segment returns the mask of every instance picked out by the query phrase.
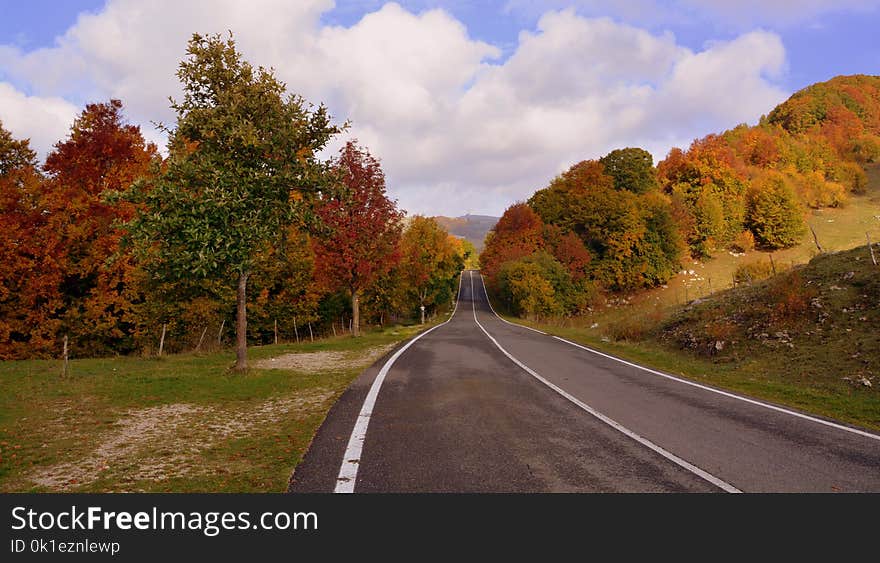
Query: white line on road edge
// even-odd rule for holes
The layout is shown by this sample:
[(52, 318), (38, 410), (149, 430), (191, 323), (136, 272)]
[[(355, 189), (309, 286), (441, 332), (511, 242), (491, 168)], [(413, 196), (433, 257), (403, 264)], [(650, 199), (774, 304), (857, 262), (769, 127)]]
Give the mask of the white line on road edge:
[[(544, 378), (505, 350), (499, 343), (479, 322), (477, 318), (474, 301), (472, 299), (473, 314), (475, 322), (478, 326), (495, 345), (499, 350), (519, 367), (544, 384), (585, 411), (601, 421), (685, 469), (727, 492), (732, 493), (738, 493), (742, 491), (657, 445), (599, 412)], [(471, 273), (470, 278), (472, 296), (473, 294), (473, 278)]]
[[(801, 413), (760, 401), (701, 384), (645, 367), (577, 343), (555, 335), (546, 335), (563, 342), (589, 352), (664, 378), (724, 396), (782, 413), (820, 424), (880, 441), (880, 435), (875, 434)], [(509, 321), (499, 316), (492, 307), (490, 301), (490, 308), (497, 318), (508, 324), (533, 331), (537, 330), (530, 327)], [(486, 292), (487, 301), (489, 300)]]
[(446, 321), (414, 337), (390, 357), (380, 370), (371, 386), (360, 411), (345, 451), (336, 482), (334, 493), (354, 493), (355, 486), (360, 460), (367, 431), (374, 406), (384, 379), (396, 360), (413, 344), (422, 337), (451, 321), (455, 314), (460, 300), (463, 272), (461, 273), (459, 288), (453, 312)]

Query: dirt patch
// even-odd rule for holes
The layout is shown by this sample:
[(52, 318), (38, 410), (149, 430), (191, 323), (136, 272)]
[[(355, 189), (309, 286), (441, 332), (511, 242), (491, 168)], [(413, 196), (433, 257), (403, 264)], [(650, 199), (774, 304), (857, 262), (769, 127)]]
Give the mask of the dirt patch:
[(123, 481), (158, 480), (200, 474), (207, 471), (200, 459), (203, 452), (221, 441), (243, 437), (258, 427), (273, 424), (288, 416), (305, 417), (321, 409), (333, 394), (330, 390), (318, 389), (294, 396), (278, 397), (260, 403), (232, 409), (220, 407), (179, 403), (126, 411), (111, 428), (98, 437), (97, 446), (92, 453), (78, 459), (59, 463), (36, 471), (28, 478), (36, 485), (59, 491), (65, 491), (95, 482), (106, 474), (124, 475)]
[(325, 351), (304, 353), (292, 353), (257, 362), (254, 366), (260, 369), (284, 369), (310, 373), (326, 371), (335, 371), (360, 368), (365, 368), (392, 349), (396, 344), (386, 345), (352, 352)]

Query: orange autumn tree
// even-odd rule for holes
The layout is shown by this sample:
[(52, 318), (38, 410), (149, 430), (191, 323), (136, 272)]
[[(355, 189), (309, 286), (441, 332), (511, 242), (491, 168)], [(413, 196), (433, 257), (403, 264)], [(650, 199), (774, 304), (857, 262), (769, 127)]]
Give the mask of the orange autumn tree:
[(45, 253), (57, 257), (62, 277), (59, 289), (63, 302), (60, 330), (70, 334), (73, 348), (78, 353), (91, 355), (133, 351), (133, 331), (135, 323), (133, 305), (138, 295), (133, 283), (133, 260), (128, 254), (117, 255), (122, 232), (114, 227), (116, 222), (130, 220), (135, 210), (132, 204), (121, 201), (108, 202), (105, 198), (110, 194), (123, 192), (137, 179), (148, 174), (151, 163), (158, 157), (156, 147), (144, 140), (139, 127), (126, 123), (122, 113), (122, 103), (117, 99), (107, 103), (89, 104), (73, 125), (68, 139), (58, 143), (48, 156), (44, 168), (47, 174), (41, 205), (46, 215), (46, 228), (51, 234)]
[(57, 251), (47, 238), (53, 235), (47, 228), (47, 216), (43, 211), (41, 200), (44, 179), (37, 168), (36, 157), (27, 140), (17, 140), (0, 124), (0, 230), (4, 234), (0, 239), (0, 360), (50, 355), (57, 344), (56, 335), (59, 323), (55, 313), (63, 306), (59, 289), (61, 281), (60, 257), (52, 254)]
[(401, 262), (398, 268), (400, 274), (399, 279), (406, 302), (419, 308), (420, 322), (424, 324), (426, 312), (433, 310), (455, 298), (459, 274), (464, 266), (464, 256), (459, 252), (463, 249), (434, 218), (417, 215), (412, 218), (402, 236), (400, 245), (401, 253)]
[(327, 230), (326, 236), (313, 238), (316, 261), (317, 275), (330, 290), (342, 289), (350, 292), (354, 336), (359, 336), (360, 310), (360, 299), (364, 291), (378, 278), (389, 271), (400, 260), (397, 247), (401, 234), (403, 213), (397, 209), (395, 202), (387, 197), (385, 189), (385, 176), (378, 161), (353, 141), (349, 141), (341, 150), (332, 167), (340, 178), (338, 189), (332, 193), (324, 194), (316, 209), (316, 213)]

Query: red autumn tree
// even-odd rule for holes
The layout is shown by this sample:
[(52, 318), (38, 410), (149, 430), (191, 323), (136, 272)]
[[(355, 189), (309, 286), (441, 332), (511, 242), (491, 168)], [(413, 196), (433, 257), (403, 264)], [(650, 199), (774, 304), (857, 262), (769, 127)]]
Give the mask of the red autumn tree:
[(554, 258), (567, 268), (573, 281), (578, 282), (586, 278), (589, 272), (588, 270), (592, 257), (589, 251), (578, 236), (572, 232), (563, 233), (561, 229), (553, 225), (545, 225), (543, 236)]
[(44, 185), (44, 179), (37, 169), (35, 152), (31, 151), (28, 140), (17, 140), (0, 125), (0, 230), (3, 234), (0, 238), (0, 360), (49, 355), (53, 350), (58, 323), (54, 316), (63, 303), (58, 290), (61, 279), (58, 257), (50, 255), (51, 247), (47, 238), (53, 234), (46, 228), (47, 216), (43, 211), (40, 201)]
[(58, 256), (62, 275), (60, 290), (64, 299), (63, 330), (70, 331), (78, 352), (94, 354), (132, 350), (131, 336), (134, 324), (132, 302), (135, 298), (132, 281), (133, 263), (130, 255), (116, 256), (121, 235), (114, 222), (131, 220), (135, 210), (133, 204), (122, 201), (106, 202), (105, 195), (126, 190), (135, 180), (147, 174), (152, 160), (157, 157), (156, 146), (145, 141), (139, 127), (125, 123), (120, 100), (112, 100), (107, 103), (89, 104), (73, 125), (69, 138), (56, 144), (54, 150), (48, 155), (44, 169), (48, 175), (40, 205), (46, 215), (46, 227), (52, 235), (45, 251), (48, 255)]
[(335, 193), (325, 195), (316, 208), (317, 214), (328, 230), (327, 235), (313, 239), (317, 275), (329, 289), (344, 289), (350, 292), (352, 309), (354, 335), (358, 336), (360, 316), (359, 305), (362, 292), (395, 265), (399, 258), (397, 246), (401, 234), (403, 213), (397, 209), (395, 202), (386, 196), (385, 177), (379, 162), (354, 141), (348, 141), (333, 164), (340, 181)]
[(540, 217), (525, 203), (520, 202), (513, 205), (506, 210), (486, 239), (485, 247), (480, 257), (481, 269), (491, 284), (494, 284), (498, 271), (504, 263), (531, 255), (538, 250), (544, 248), (543, 230), (544, 224)]

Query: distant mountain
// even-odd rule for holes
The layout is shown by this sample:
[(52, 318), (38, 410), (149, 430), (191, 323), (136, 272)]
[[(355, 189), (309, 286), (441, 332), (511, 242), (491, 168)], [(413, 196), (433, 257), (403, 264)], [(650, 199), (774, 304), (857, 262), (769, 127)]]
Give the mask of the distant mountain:
[(481, 215), (474, 215), (468, 214), (463, 216), (452, 218), (453, 217), (437, 216), (433, 218), (452, 234), (463, 238), (474, 244), (478, 251), (482, 250), (484, 240), (487, 234), (495, 225), (499, 219), (498, 217)]

